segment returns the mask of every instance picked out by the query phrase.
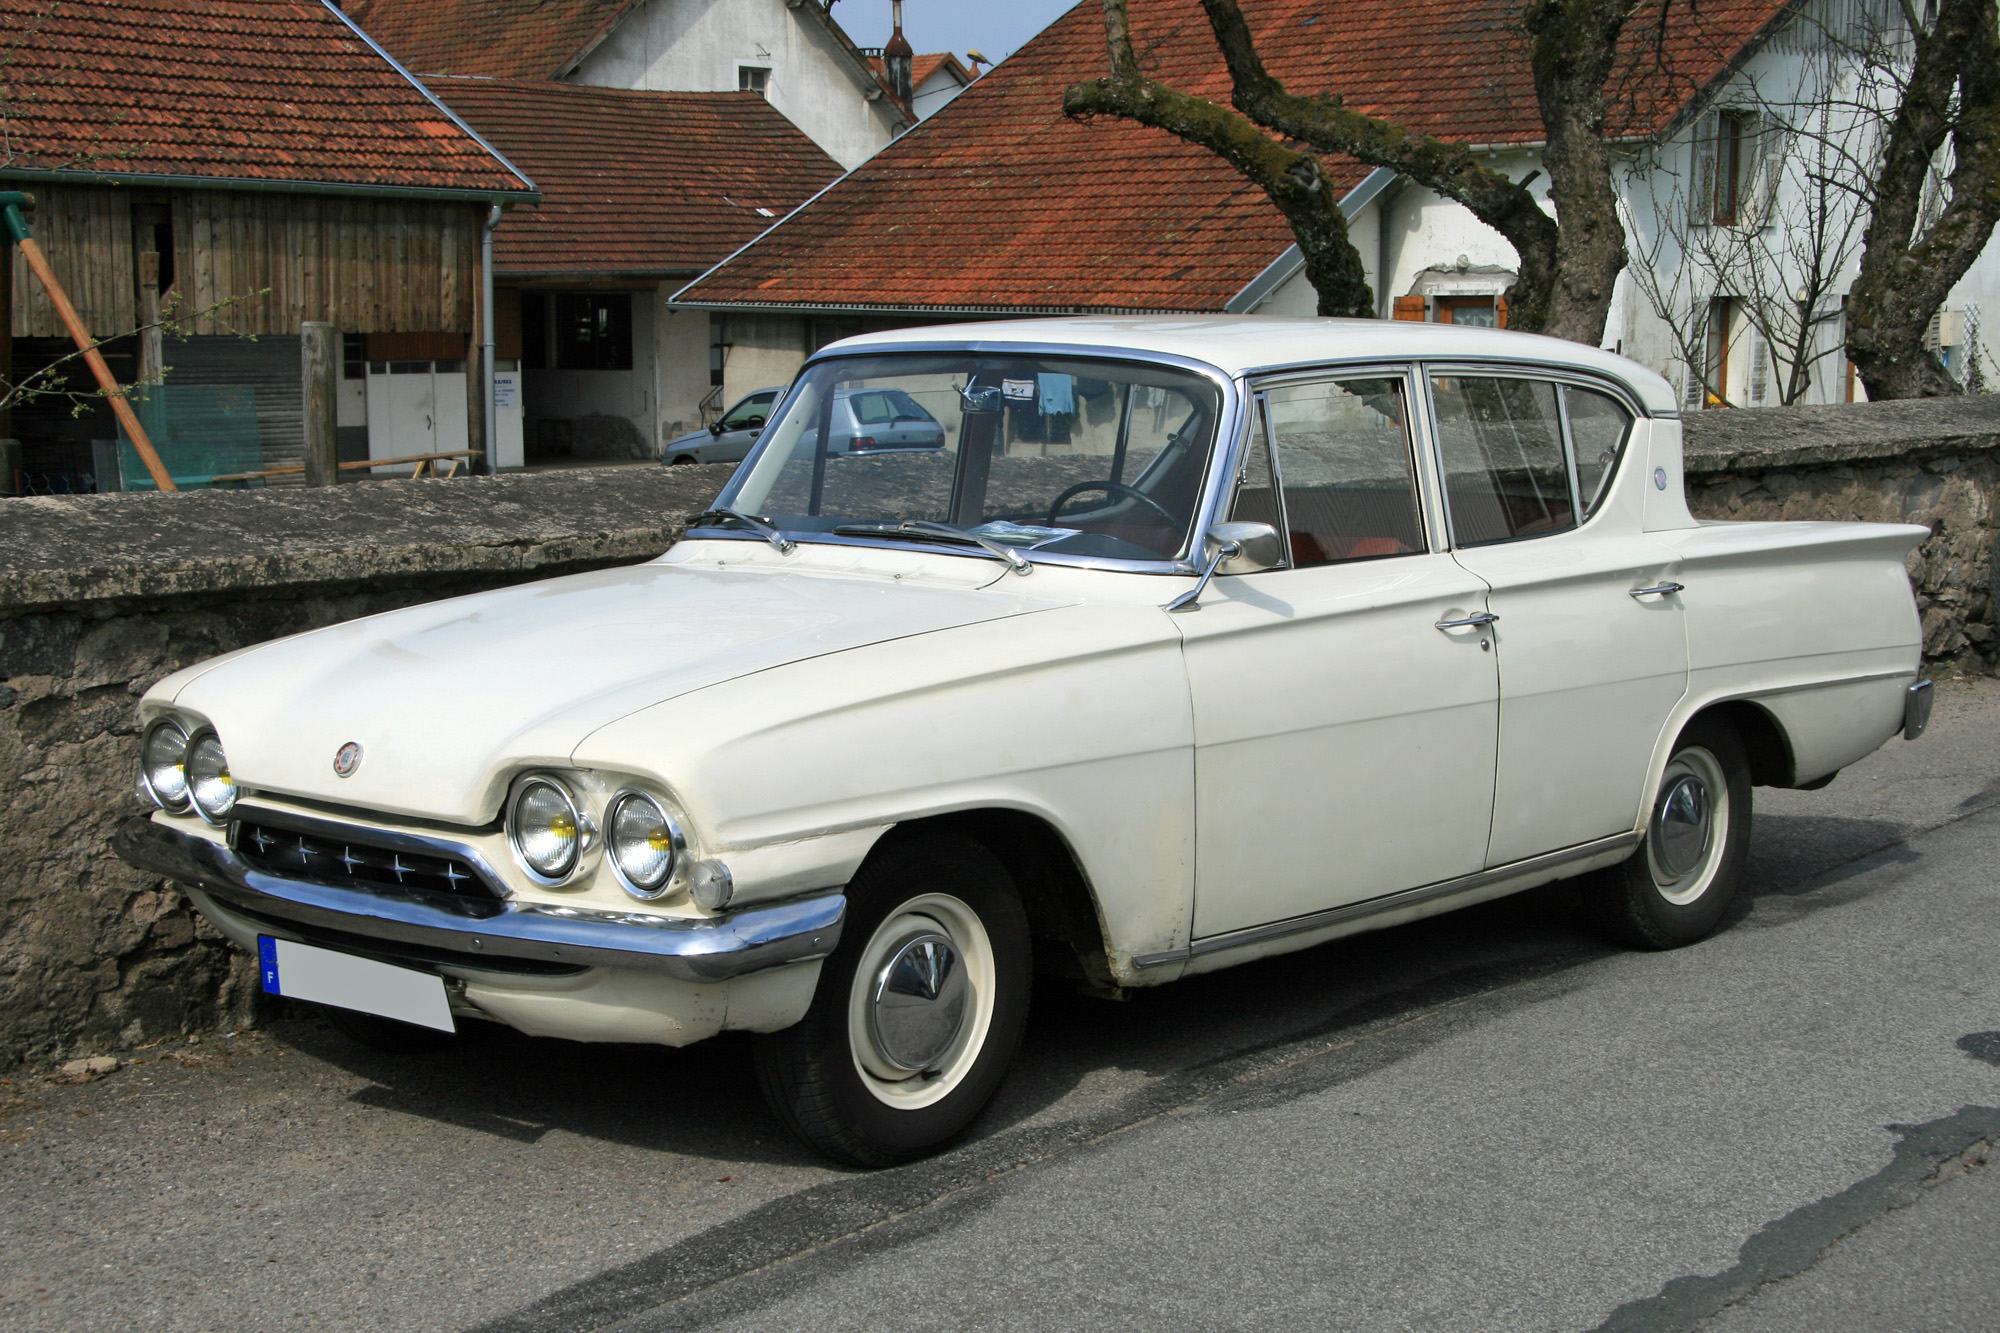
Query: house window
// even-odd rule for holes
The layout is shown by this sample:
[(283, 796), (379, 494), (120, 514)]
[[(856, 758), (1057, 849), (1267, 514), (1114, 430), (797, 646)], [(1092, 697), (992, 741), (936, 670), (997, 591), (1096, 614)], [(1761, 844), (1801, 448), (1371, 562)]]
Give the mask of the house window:
[(343, 378), (350, 380), (361, 380), (367, 378), (366, 335), (357, 333), (346, 333), (342, 335), (343, 355)]
[(767, 96), (769, 79), (771, 71), (768, 67), (761, 67), (738, 65), (739, 82), (738, 91), (753, 92), (761, 96)]
[(627, 370), (632, 369), (631, 300), (628, 294), (559, 293), (555, 298), (556, 366), (560, 369)]
[(1740, 212), (1743, 194), (1742, 170), (1745, 156), (1745, 115), (1733, 112), (1723, 112), (1717, 118), (1714, 221), (1717, 225), (1735, 225)]
[(1475, 327), (1493, 328), (1501, 326), (1500, 312), (1493, 296), (1441, 296), (1436, 299), (1435, 323), (1451, 323)]
[(1703, 392), (1701, 406), (1705, 408), (1727, 406), (1729, 401), (1728, 369), (1733, 299), (1719, 296), (1710, 302), (1704, 341)]

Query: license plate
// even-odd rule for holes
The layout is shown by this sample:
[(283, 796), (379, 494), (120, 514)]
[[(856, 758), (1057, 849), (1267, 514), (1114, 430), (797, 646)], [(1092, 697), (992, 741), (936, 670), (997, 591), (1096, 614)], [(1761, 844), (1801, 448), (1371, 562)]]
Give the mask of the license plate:
[(295, 942), (259, 936), (263, 989), (269, 993), (344, 1008), (447, 1032), (456, 1032), (442, 977)]

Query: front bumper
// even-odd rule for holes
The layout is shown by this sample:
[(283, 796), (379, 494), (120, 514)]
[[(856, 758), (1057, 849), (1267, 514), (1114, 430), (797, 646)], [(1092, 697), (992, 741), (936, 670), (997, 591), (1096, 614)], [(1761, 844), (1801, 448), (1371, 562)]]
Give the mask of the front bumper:
[(400, 893), (279, 876), (253, 867), (229, 847), (138, 817), (123, 822), (112, 835), (111, 848), (129, 865), (205, 891), (225, 907), (255, 919), (460, 955), (464, 966), (479, 967), (481, 959), (519, 959), (545, 964), (650, 970), (691, 982), (717, 982), (784, 965), (826, 958), (839, 943), (846, 898), (838, 892), (743, 908), (711, 918), (690, 919), (539, 903), (449, 897), (441, 894)]

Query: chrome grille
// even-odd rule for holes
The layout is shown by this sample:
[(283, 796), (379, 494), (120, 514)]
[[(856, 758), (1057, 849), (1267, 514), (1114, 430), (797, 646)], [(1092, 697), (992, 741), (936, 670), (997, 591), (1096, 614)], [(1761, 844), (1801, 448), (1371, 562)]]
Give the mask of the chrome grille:
[(236, 828), (235, 849), (252, 866), (273, 874), (306, 878), (325, 883), (353, 883), (487, 899), (501, 897), (469, 861), (371, 844), (345, 837), (339, 838), (245, 820)]

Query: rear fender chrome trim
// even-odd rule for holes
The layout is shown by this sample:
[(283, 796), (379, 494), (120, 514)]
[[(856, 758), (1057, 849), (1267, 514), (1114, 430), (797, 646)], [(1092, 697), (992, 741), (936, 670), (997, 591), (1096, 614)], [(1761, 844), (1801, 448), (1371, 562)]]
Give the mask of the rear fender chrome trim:
[(434, 894), (397, 893), (293, 879), (256, 870), (229, 847), (161, 825), (141, 816), (122, 823), (112, 835), (112, 849), (130, 865), (203, 890), (222, 904), (260, 917), (463, 953), (658, 971), (692, 982), (716, 982), (786, 964), (826, 958), (839, 943), (846, 899), (839, 891), (751, 906), (709, 918), (672, 917), (636, 910), (605, 910), (535, 902), (453, 899)]
[(1133, 956), (1132, 965), (1141, 969), (1169, 965), (1216, 952), (1248, 946), (1393, 911), (1482, 888), (1501, 881), (1636, 847), (1642, 836), (1634, 830), (1464, 876), (1302, 916), (1199, 939), (1180, 949)]

